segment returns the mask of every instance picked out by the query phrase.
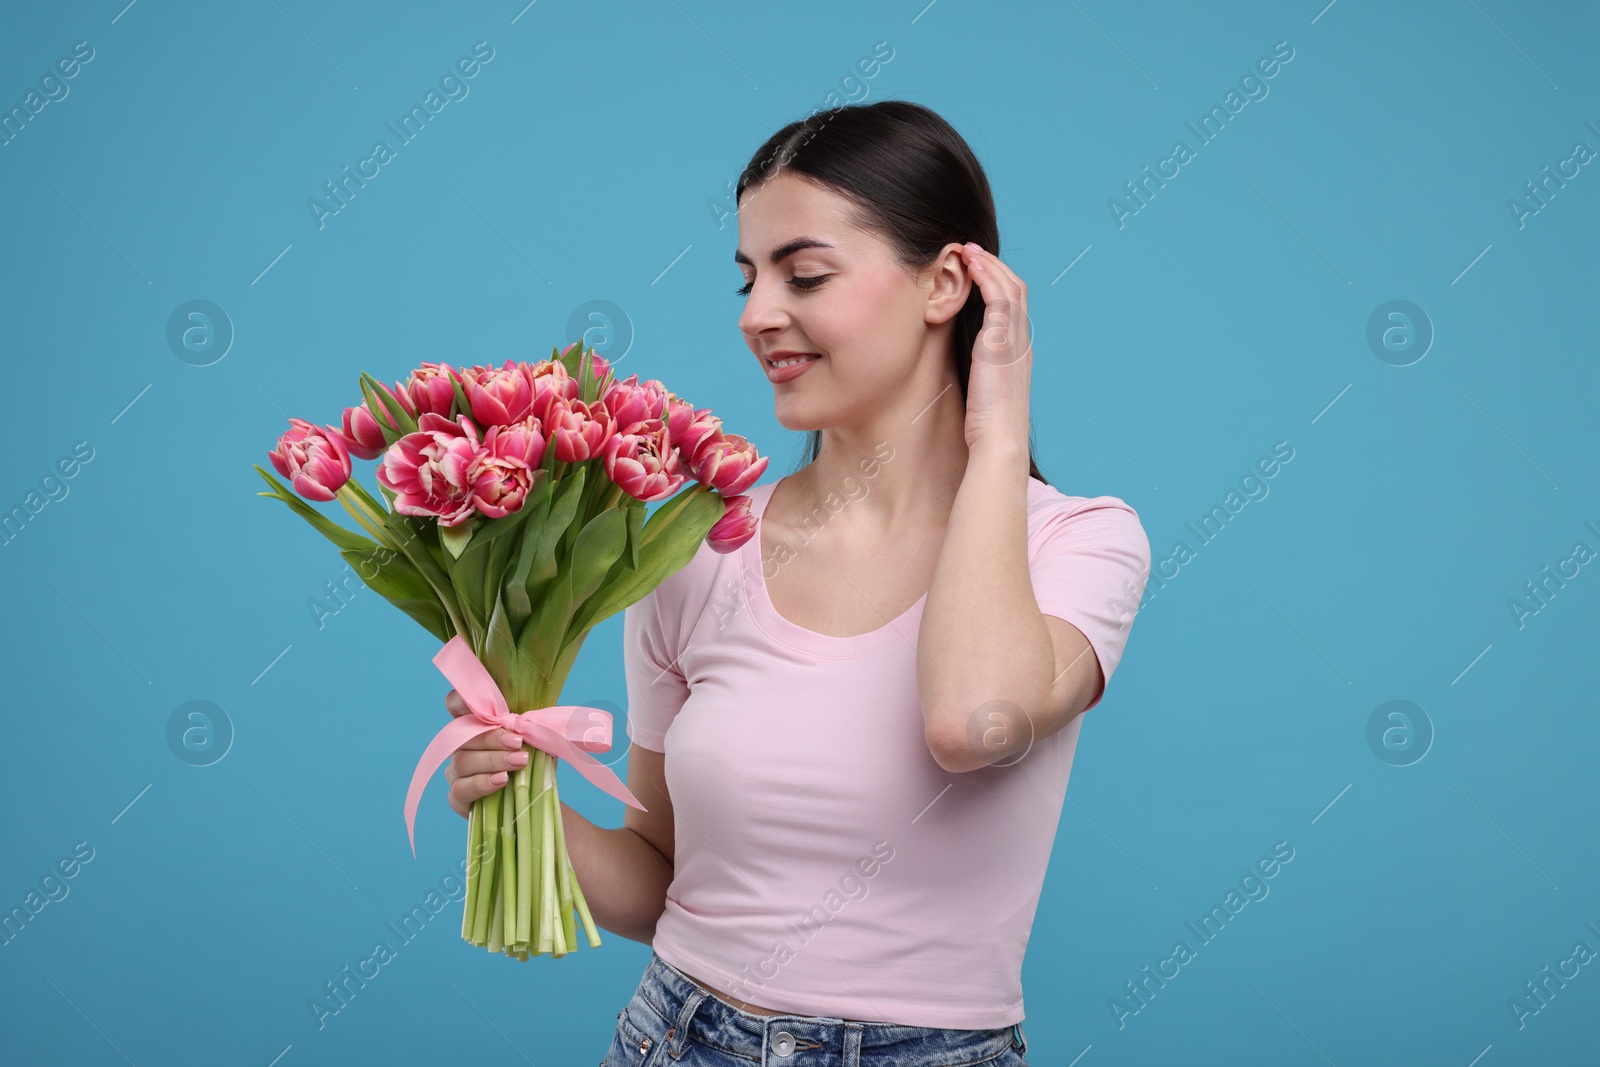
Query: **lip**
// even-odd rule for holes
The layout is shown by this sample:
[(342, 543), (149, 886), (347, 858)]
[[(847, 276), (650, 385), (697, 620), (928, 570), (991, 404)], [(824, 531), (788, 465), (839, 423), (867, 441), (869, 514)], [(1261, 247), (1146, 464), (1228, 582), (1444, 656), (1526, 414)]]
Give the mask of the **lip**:
[(764, 368), (769, 381), (775, 384), (786, 382), (794, 379), (820, 360), (820, 356), (807, 362), (776, 369), (771, 365), (775, 361), (802, 355), (817, 355), (813, 353), (804, 353), (788, 350), (780, 350), (768, 354), (763, 357)]

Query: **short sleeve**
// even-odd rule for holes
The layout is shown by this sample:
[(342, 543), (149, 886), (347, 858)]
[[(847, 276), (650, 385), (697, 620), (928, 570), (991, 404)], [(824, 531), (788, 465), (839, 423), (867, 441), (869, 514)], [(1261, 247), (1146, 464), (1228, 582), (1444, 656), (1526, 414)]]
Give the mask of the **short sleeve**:
[(624, 610), (624, 661), (627, 696), (626, 734), (632, 742), (653, 751), (664, 751), (664, 738), (672, 720), (686, 701), (689, 689), (678, 663), (680, 652), (662, 621), (661, 590), (659, 586)]
[(1122, 656), (1148, 578), (1151, 554), (1147, 537), (1134, 509), (1116, 497), (1103, 496), (1087, 499), (1070, 497), (1054, 504), (1030, 537), (1032, 583), (1040, 611), (1073, 624), (1086, 636), (1099, 661), (1105, 685), (1084, 711), (1098, 705)]

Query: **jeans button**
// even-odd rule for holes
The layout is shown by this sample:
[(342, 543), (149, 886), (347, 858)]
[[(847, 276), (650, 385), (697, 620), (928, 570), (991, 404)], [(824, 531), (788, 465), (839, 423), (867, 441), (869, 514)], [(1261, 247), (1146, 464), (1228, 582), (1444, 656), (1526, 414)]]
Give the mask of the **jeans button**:
[(771, 1038), (772, 1048), (775, 1054), (780, 1057), (788, 1057), (793, 1052), (795, 1045), (795, 1038), (788, 1031), (780, 1030), (773, 1033)]

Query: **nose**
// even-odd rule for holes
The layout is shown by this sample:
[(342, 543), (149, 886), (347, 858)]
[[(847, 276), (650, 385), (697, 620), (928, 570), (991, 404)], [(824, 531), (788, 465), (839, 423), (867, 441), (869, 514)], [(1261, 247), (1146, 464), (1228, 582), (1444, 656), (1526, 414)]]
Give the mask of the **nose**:
[[(738, 321), (740, 330), (748, 337), (753, 339), (767, 332), (780, 332), (789, 326), (790, 319), (784, 304), (784, 297), (782, 293), (764, 284), (763, 280), (758, 278), (746, 298), (746, 302)], [(782, 283), (774, 278), (774, 286)]]

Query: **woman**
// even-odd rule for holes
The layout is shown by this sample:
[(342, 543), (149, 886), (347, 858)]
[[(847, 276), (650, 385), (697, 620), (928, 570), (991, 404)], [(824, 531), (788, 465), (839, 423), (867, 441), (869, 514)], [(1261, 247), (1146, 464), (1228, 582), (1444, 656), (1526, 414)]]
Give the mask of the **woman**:
[[(564, 807), (568, 849), (597, 924), (654, 949), (602, 1065), (1024, 1065), (1020, 971), (1081, 723), (1120, 658), (1149, 568), (1149, 547), (1136, 513), (1117, 497), (1067, 497), (1042, 479), (1029, 449), (1030, 350), (1024, 285), (993, 253), (1000, 241), (989, 184), (967, 144), (938, 114), (910, 102), (889, 101), (827, 110), (781, 129), (757, 152), (736, 186), (745, 307), (738, 323), (785, 428), (811, 431), (807, 461), (797, 472), (750, 490), (756, 534), (726, 556), (703, 545), (691, 563), (625, 612), (630, 788), (650, 810), (626, 809), (622, 828), (604, 830)], [(462, 815), (526, 759), (516, 738), (488, 733), (452, 758), (450, 804)], [(449, 711), (467, 710), (452, 690)]]

